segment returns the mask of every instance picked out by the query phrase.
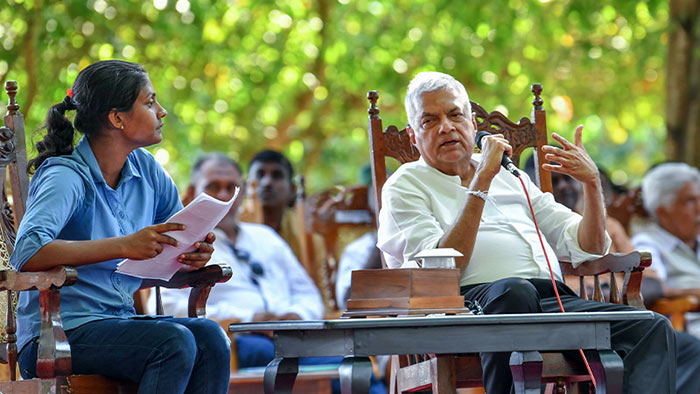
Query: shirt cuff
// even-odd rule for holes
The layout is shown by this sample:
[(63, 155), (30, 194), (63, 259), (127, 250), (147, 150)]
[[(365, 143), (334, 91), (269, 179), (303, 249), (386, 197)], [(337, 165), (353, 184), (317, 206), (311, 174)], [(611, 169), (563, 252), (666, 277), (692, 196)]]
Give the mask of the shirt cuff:
[(21, 271), (26, 262), (38, 252), (43, 247), (55, 239), (49, 235), (38, 232), (30, 232), (32, 233), (27, 233), (21, 238), (17, 240), (14, 251), (10, 258), (10, 263), (17, 271)]
[(566, 232), (566, 240), (569, 247), (569, 256), (573, 267), (575, 268), (587, 261), (595, 260), (602, 257), (609, 252), (610, 247), (612, 243), (611, 239), (606, 230), (605, 235), (605, 241), (604, 254), (593, 254), (582, 250), (578, 242), (578, 230), (580, 225), (580, 221), (577, 223), (569, 227)]

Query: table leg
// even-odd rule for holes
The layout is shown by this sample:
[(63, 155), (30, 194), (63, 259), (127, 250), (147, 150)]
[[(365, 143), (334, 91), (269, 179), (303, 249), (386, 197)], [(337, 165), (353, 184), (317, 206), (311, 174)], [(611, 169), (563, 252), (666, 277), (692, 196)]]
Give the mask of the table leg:
[(543, 362), (542, 356), (537, 351), (530, 351), (528, 352), (512, 352), (510, 359), (510, 366), (516, 394), (537, 394), (541, 393)]
[(291, 394), (295, 379), (298, 372), (298, 358), (276, 358), (267, 365), (264, 374), (264, 390), (265, 394)]
[(622, 359), (615, 351), (608, 349), (609, 350), (585, 351), (586, 356), (597, 383), (596, 393), (601, 394), (621, 394), (622, 392), (624, 367)]
[(342, 394), (365, 394), (369, 393), (371, 376), (373, 372), (371, 361), (368, 357), (358, 357), (348, 356), (343, 359), (338, 369), (341, 391)]

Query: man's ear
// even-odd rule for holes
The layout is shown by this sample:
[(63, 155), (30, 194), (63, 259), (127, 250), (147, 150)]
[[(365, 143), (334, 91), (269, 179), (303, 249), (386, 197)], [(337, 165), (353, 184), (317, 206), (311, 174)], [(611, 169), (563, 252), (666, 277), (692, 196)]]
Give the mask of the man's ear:
[(478, 130), (477, 122), (476, 117), (476, 113), (474, 112), (472, 112), (471, 116), (471, 120), (473, 124), (475, 130)]
[(194, 198), (195, 190), (195, 189), (194, 185), (190, 184), (187, 188), (184, 196), (182, 200), (184, 206), (188, 205)]
[(108, 120), (111, 126), (116, 129), (120, 129), (123, 128), (123, 120), (120, 114), (115, 110), (108, 112)]
[(410, 125), (408, 125), (406, 126), (406, 130), (409, 136), (411, 142), (414, 146), (416, 145), (415, 132)]

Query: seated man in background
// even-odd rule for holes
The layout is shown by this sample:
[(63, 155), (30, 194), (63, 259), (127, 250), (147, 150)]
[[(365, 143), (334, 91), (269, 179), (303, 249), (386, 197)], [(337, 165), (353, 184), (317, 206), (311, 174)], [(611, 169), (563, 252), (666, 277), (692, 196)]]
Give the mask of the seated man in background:
[[(379, 216), (378, 244), (389, 267), (397, 268), (411, 261), (419, 251), (439, 247), (452, 247), (465, 256), (454, 260), (461, 273), (460, 286), (465, 299), (479, 302), (486, 314), (511, 313), (559, 312), (545, 256), (551, 256), (553, 273), (562, 303), (567, 311), (620, 311), (635, 310), (630, 306), (602, 303), (581, 299), (563, 283), (557, 258), (567, 259), (575, 264), (597, 257), (606, 252), (610, 243), (605, 231), (605, 212), (598, 171), (582, 144), (582, 125), (576, 129), (574, 144), (556, 134), (551, 135), (564, 149), (542, 146), (546, 159), (561, 165), (544, 164), (543, 169), (569, 174), (583, 184), (584, 212), (582, 216), (555, 202), (550, 194), (541, 192), (524, 174), (519, 175), (530, 195), (536, 216), (544, 237), (544, 251), (540, 244), (520, 182), (500, 165), (504, 153), (510, 154), (512, 149), (503, 135), (492, 135), (483, 139), (482, 154), (474, 155), (476, 124), (467, 93), (463, 85), (446, 73), (424, 72), (417, 75), (410, 83), (405, 102), (409, 126), (409, 137), (422, 156), (418, 161), (402, 165), (387, 181), (382, 192), (382, 209)], [(657, 315), (652, 320), (615, 322), (611, 323), (611, 345), (624, 359), (624, 391), (630, 393), (675, 393), (675, 338), (671, 326), (663, 316)], [(513, 387), (509, 366), (509, 353), (482, 353), (483, 380), (487, 393), (509, 393)]]
[[(694, 394), (700, 392), (700, 339), (684, 332), (676, 332), (676, 347), (677, 357), (676, 380), (676, 393), (685, 393)], [(579, 214), (583, 210), (582, 201), (582, 189), (580, 184), (570, 176), (553, 172), (552, 177), (553, 190), (555, 199)], [(629, 253), (635, 250), (623, 226), (615, 219), (607, 217), (606, 222), (613, 241), (609, 253)], [(653, 270), (647, 268), (644, 272), (644, 278), (642, 284), (642, 291), (646, 298), (645, 288), (654, 284), (648, 279), (649, 274), (656, 276)], [(570, 282), (574, 288), (578, 286), (578, 278)], [(623, 278), (620, 274), (617, 282), (621, 284)], [(611, 232), (611, 225), (615, 229)], [(588, 294), (593, 294), (591, 289)], [(651, 262), (654, 263), (654, 257)]]
[[(665, 296), (693, 295), (700, 298), (700, 249), (698, 244), (700, 233), (700, 171), (684, 163), (665, 163), (652, 168), (644, 178), (641, 191), (644, 207), (654, 222), (645, 227), (644, 231), (633, 236), (632, 242), (637, 249), (652, 253), (652, 268), (664, 285), (663, 292)], [(686, 313), (687, 332), (700, 338), (700, 313)]]
[[(237, 218), (240, 198), (220, 223), (215, 231), (216, 236), (215, 251), (209, 263), (230, 265), (235, 275), (227, 282), (218, 284), (210, 293), (207, 306), (207, 317), (218, 321), (234, 319), (243, 321), (294, 320), (310, 320), (323, 318), (324, 307), (319, 292), (286, 243), (270, 227), (260, 224), (240, 223)], [(236, 187), (245, 188), (240, 167), (234, 160), (222, 153), (210, 153), (198, 158), (193, 167), (186, 197), (190, 199), (202, 192), (225, 201), (232, 197)], [(274, 358), (274, 347), (271, 338), (260, 334), (236, 335), (236, 345), (239, 367), (265, 366)], [(162, 298), (165, 313), (180, 316), (187, 316), (188, 289), (162, 289)]]
[[(297, 189), (294, 183), (294, 171), (290, 161), (282, 153), (271, 150), (264, 150), (255, 154), (251, 161), (248, 173), (248, 183), (254, 189), (249, 192), (253, 197), (249, 203), (245, 204), (242, 221), (261, 223), (265, 224), (275, 230), (290, 247), (297, 258), (310, 274), (315, 268), (311, 265), (316, 265), (314, 261), (322, 259), (324, 249), (322, 238), (316, 234), (312, 238), (313, 246), (308, 258), (304, 255), (301, 225), (297, 212), (294, 208), (296, 199)], [(321, 282), (316, 286), (323, 286)], [(315, 276), (319, 276), (317, 272)]]
[(255, 154), (250, 163), (248, 174), (248, 182), (254, 186), (254, 192), (262, 210), (262, 223), (272, 228), (285, 240), (299, 260), (303, 260), (300, 237), (297, 225), (297, 219), (293, 210), (289, 209), (293, 207), (296, 199), (296, 188), (293, 181), (294, 171), (290, 161), (279, 152), (271, 150), (264, 150)]

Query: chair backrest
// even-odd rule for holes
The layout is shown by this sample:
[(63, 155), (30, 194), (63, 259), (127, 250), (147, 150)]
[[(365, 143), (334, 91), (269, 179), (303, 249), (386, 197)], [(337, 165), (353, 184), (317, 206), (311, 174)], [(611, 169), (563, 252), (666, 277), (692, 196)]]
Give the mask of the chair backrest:
[[(24, 214), (28, 192), (27, 158), (25, 140), (24, 119), (16, 99), (18, 84), (14, 81), (6, 81), (5, 88), (9, 99), (7, 107), (7, 112), (4, 118), (4, 126), (0, 127), (0, 186), (2, 190), (0, 202), (0, 271), (13, 270), (9, 263), (9, 257), (13, 251), (17, 227)], [(0, 325), (5, 326), (0, 329), (0, 341), (7, 344), (6, 357), (13, 363), (16, 358), (16, 321), (15, 310), (17, 299), (17, 294), (11, 290), (6, 290), (0, 300)], [(6, 186), (8, 174), (11, 189), (7, 190)], [(11, 374), (14, 381), (14, 369)]]
[(319, 264), (321, 279), (321, 292), (330, 310), (337, 310), (337, 303), (335, 289), (339, 261), (343, 251), (350, 242), (375, 228), (375, 222), (374, 213), (368, 204), (368, 194), (369, 188), (365, 186), (355, 186), (347, 187), (338, 186), (312, 195), (307, 198), (305, 204), (305, 232), (319, 235), (323, 238), (324, 250), (324, 255)]
[[(471, 101), (472, 110), (477, 117), (477, 130), (503, 134), (510, 143), (513, 149), (512, 161), (518, 166), (520, 156), (525, 149), (541, 147), (547, 143), (546, 115), (541, 97), (542, 88), (541, 84), (533, 84), (531, 90), (534, 95), (531, 119), (524, 117), (515, 123), (508, 119), (505, 115), (498, 111), (488, 112), (477, 103)], [(395, 159), (401, 164), (417, 160), (421, 155), (411, 143), (406, 128), (399, 130), (396, 126), (390, 125), (384, 131), (377, 104), (379, 94), (375, 91), (370, 91), (367, 96), (370, 103), (368, 111), (369, 115), (369, 135), (372, 176), (377, 216), (381, 207), (381, 192), (386, 179), (386, 168), (385, 157), (391, 157)], [(552, 192), (551, 174), (547, 171), (542, 170), (541, 165), (546, 162), (543, 155), (534, 148), (535, 162), (537, 166), (536, 176), (534, 180), (541, 190), (548, 192)]]

